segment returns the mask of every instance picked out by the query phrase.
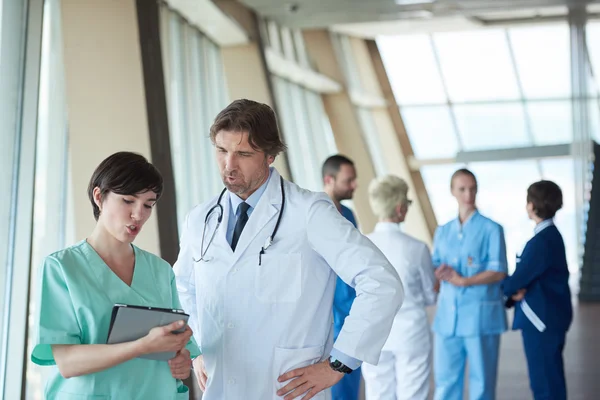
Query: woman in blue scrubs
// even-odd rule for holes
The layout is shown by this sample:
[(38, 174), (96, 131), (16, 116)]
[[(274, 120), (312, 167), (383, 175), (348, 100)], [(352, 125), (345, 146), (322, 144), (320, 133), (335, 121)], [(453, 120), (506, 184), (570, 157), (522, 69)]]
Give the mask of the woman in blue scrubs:
[[(148, 335), (135, 341), (117, 344), (106, 344), (113, 305), (117, 303), (175, 309), (181, 309), (174, 274), (169, 264), (160, 258), (131, 244), (144, 226), (162, 192), (162, 178), (158, 170), (143, 157), (134, 153), (122, 152), (108, 157), (96, 169), (89, 184), (88, 193), (97, 223), (90, 235), (79, 243), (50, 255), (44, 259), (40, 275), (40, 305), (37, 317), (37, 341), (30, 358), (37, 364), (58, 367), (48, 381), (45, 390), (45, 398), (55, 400), (93, 399), (113, 399), (144, 400), (148, 399), (181, 400), (189, 398), (188, 390), (180, 381), (190, 376), (191, 358), (200, 354), (191, 336), (191, 329), (187, 326), (184, 333), (176, 334), (171, 333), (183, 326), (183, 321), (152, 329)], [(175, 358), (167, 362), (138, 358), (145, 354), (166, 351), (178, 352)]]
[(516, 305), (513, 330), (521, 330), (528, 367), (531, 389), (535, 400), (549, 399), (558, 400), (566, 400), (567, 394), (563, 362), (563, 352), (566, 335), (572, 320), (572, 308), (569, 284), (569, 273), (563, 239), (553, 222), (553, 218), (562, 205), (562, 190), (552, 181), (539, 181), (529, 187), (527, 193), (527, 211), (529, 218), (536, 223), (533, 237), (527, 244), (517, 261), (515, 272), (502, 283), (504, 294), (509, 300), (507, 306)]
[(435, 335), (434, 354), (435, 400), (463, 400), (465, 367), (469, 365), (469, 400), (494, 400), (495, 396), (500, 336), (508, 328), (500, 283), (506, 277), (507, 265), (503, 227), (479, 213), (476, 206), (477, 182), (473, 173), (465, 168), (454, 173), (451, 179), (451, 192), (458, 202), (458, 217), (437, 229), (434, 238), (433, 264), (436, 269), (436, 276), (441, 283), (433, 329)]

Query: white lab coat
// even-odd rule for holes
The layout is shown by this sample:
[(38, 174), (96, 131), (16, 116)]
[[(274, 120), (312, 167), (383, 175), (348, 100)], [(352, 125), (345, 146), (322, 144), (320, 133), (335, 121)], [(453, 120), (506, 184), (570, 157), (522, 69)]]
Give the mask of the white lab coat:
[(430, 252), (426, 244), (402, 232), (398, 224), (382, 222), (376, 225), (374, 232), (367, 236), (384, 254), (395, 268), (402, 280), (405, 295), (402, 307), (396, 314), (390, 335), (384, 346), (378, 365), (363, 364), (362, 370), (365, 379), (367, 400), (404, 399), (418, 400), (427, 398), (429, 390), (429, 379), (431, 371), (431, 335), (425, 307), (436, 303), (436, 294), (434, 290), (435, 279)]
[[(276, 391), (285, 385), (277, 382), (278, 376), (290, 370), (316, 363), (328, 357), (332, 347), (332, 306), (336, 273), (357, 290), (357, 298), (335, 344), (336, 349), (356, 359), (376, 363), (390, 330), (393, 319), (403, 300), (402, 284), (397, 273), (380, 251), (342, 216), (324, 193), (313, 193), (285, 180), (285, 206), (280, 226), (273, 244), (262, 257), (262, 265), (258, 265), (260, 249), (273, 231), (282, 202), (279, 173), (274, 169), (266, 189), (249, 219), (234, 253), (226, 239), (226, 230), (231, 213), (228, 192), (223, 197), (224, 218), (207, 255), (209, 261), (194, 262), (192, 258), (199, 259), (201, 238), (208, 210), (216, 203), (217, 197), (189, 212), (182, 234), (180, 254), (174, 267), (181, 304), (190, 315), (190, 324), (203, 354), (209, 379), (204, 400), (227, 399), (277, 399)], [(216, 214), (209, 222), (206, 237), (210, 238), (216, 224)], [(314, 399), (330, 399), (329, 390), (318, 394)]]

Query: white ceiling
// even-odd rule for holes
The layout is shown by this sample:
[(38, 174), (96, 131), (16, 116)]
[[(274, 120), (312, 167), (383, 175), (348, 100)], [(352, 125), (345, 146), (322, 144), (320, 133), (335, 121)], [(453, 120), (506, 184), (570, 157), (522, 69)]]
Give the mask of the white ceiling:
[(361, 36), (370, 36), (381, 34), (379, 30), (390, 32), (399, 32), (419, 30), (462, 29), (472, 26), (484, 26), (486, 22), (501, 19), (521, 19), (565, 15), (569, 7), (598, 7), (600, 0), (433, 0), (422, 0), (423, 4), (397, 4), (404, 2), (413, 3), (417, 0), (239, 0), (255, 10), (262, 17), (273, 20), (282, 25), (294, 28), (320, 28), (325, 27), (344, 32), (352, 31), (363, 32)]

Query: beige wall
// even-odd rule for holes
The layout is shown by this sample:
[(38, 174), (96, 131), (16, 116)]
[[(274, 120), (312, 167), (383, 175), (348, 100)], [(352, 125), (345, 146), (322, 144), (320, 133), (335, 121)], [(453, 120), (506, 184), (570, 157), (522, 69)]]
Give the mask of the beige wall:
[[(75, 240), (83, 239), (90, 233), (95, 224), (86, 190), (90, 178), (96, 166), (109, 155), (115, 152), (125, 150), (138, 152), (150, 158), (150, 146), (147, 119), (135, 0), (62, 0), (62, 24), (64, 44), (65, 79), (69, 126), (69, 144), (74, 205)], [(159, 244), (157, 220), (154, 214), (144, 228), (136, 242), (138, 246), (155, 253), (159, 253)]]

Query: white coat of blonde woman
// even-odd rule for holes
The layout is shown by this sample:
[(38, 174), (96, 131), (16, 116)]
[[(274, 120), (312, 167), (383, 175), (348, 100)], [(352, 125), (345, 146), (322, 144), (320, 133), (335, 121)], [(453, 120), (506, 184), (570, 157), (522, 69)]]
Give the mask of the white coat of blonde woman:
[(369, 187), (369, 196), (371, 207), (379, 219), (374, 231), (367, 236), (385, 255), (397, 271), (403, 283), (405, 296), (403, 305), (395, 317), (390, 335), (385, 344), (377, 366), (363, 363), (363, 375), (365, 382), (367, 400), (424, 400), (428, 398), (431, 369), (431, 335), (425, 307), (435, 303), (436, 295), (434, 288), (436, 282), (430, 252), (426, 244), (402, 232), (399, 226), (406, 216), (411, 201), (407, 197), (408, 187), (405, 181), (395, 176), (389, 175), (374, 180)]

